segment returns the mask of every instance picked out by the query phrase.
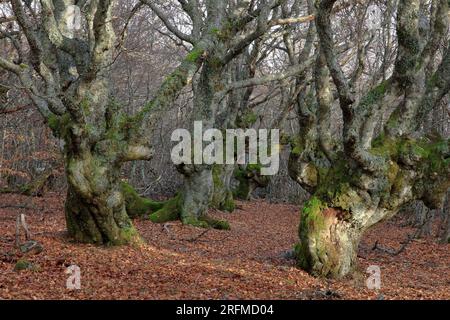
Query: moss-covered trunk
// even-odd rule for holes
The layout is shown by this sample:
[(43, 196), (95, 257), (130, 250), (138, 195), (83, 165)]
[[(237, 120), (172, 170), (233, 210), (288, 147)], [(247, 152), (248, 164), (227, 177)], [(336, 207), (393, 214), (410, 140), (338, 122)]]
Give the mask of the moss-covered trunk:
[(194, 166), (184, 167), (182, 171), (184, 175), (184, 184), (180, 195), (181, 197), (180, 201), (181, 207), (180, 217), (184, 224), (188, 224), (202, 226), (208, 226), (203, 221), (199, 221), (199, 218), (206, 215), (207, 211), (212, 200), (214, 189), (212, 170), (211, 166), (202, 165)]
[(340, 278), (353, 272), (357, 264), (357, 250), (362, 231), (355, 227), (348, 221), (346, 221), (346, 213), (336, 209), (331, 209), (321, 203), (319, 199), (313, 198), (303, 208), (299, 230), (300, 242), (296, 247), (296, 254), (298, 258), (298, 266), (316, 276), (322, 276), (336, 278)]
[(228, 230), (230, 227), (227, 221), (217, 220), (207, 216), (207, 212), (210, 207), (214, 191), (214, 184), (212, 170), (211, 166), (202, 165), (190, 166), (183, 165), (177, 168), (183, 173), (185, 179), (183, 187), (179, 193), (173, 198), (165, 202), (159, 210), (150, 215), (150, 220), (156, 223), (163, 223), (168, 221), (181, 220), (184, 224), (191, 225), (198, 227), (207, 228), (211, 227), (217, 229)]
[(89, 154), (82, 156), (67, 155), (67, 163), (66, 167), (68, 182), (68, 189), (65, 209), (67, 228), (70, 235), (78, 242), (117, 245), (138, 242), (140, 239), (127, 213), (125, 200), (118, 174), (119, 170), (107, 162)]
[(234, 172), (234, 176), (238, 183), (237, 187), (233, 191), (234, 196), (238, 199), (245, 200), (250, 200), (252, 194), (256, 189), (260, 188), (264, 188), (268, 186), (270, 182), (269, 176), (261, 176), (261, 166), (257, 164), (247, 164), (249, 165), (241, 166), (237, 167)]
[(292, 157), (290, 161), (299, 161), (298, 165), (291, 165), (291, 175), (312, 191), (313, 197), (303, 206), (299, 231), (300, 241), (296, 248), (298, 266), (317, 276), (340, 278), (351, 273), (355, 269), (358, 244), (363, 233), (375, 225), (394, 216), (402, 206), (414, 200), (422, 200), (430, 208), (438, 208), (442, 207), (444, 197), (450, 185), (448, 159), (449, 142), (444, 140), (430, 141), (406, 139), (388, 139), (381, 136), (374, 143), (370, 153), (388, 160), (382, 170), (371, 172), (366, 171), (342, 155), (341, 160), (336, 160), (332, 167), (321, 167), (308, 162), (311, 169), (306, 176), (303, 170), (296, 170), (303, 167), (301, 158)]
[(211, 207), (213, 208), (230, 212), (233, 212), (235, 208), (235, 205), (232, 188), (232, 180), (234, 172), (235, 166), (233, 165), (214, 165), (212, 170), (214, 186), (214, 190), (211, 203)]

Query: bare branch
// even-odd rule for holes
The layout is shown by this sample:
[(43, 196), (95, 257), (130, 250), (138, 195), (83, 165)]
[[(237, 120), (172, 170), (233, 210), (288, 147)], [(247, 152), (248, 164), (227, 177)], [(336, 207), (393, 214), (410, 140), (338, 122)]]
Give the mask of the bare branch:
[(140, 0), (141, 2), (150, 7), (153, 12), (157, 15), (167, 28), (170, 31), (180, 39), (189, 43), (194, 44), (194, 40), (191, 36), (186, 34), (182, 32), (174, 25), (172, 23), (167, 15), (151, 0)]

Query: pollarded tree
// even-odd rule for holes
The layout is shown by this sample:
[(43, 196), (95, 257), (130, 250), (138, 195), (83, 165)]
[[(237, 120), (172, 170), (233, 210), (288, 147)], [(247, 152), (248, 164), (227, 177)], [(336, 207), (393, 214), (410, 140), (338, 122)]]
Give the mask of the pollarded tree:
[[(337, 58), (333, 36), (332, 12), (337, 0), (317, 0), (316, 5), (316, 26), (321, 45), (315, 72), (315, 103), (310, 104), (311, 115), (309, 125), (303, 128), (304, 134), (298, 137), (290, 159), (291, 176), (313, 194), (312, 198), (303, 207), (299, 233), (300, 241), (296, 248), (296, 252), (299, 266), (318, 276), (342, 277), (353, 271), (356, 265), (358, 244), (364, 232), (374, 225), (395, 215), (402, 205), (416, 199), (423, 200), (427, 206), (433, 208), (441, 206), (450, 183), (450, 163), (449, 141), (439, 137), (419, 136), (420, 127), (428, 113), (437, 106), (450, 89), (450, 48), (447, 38), (449, 9), (447, 0), (434, 0), (429, 8), (418, 0), (399, 0), (396, 21), (398, 50), (392, 74), (389, 78), (373, 86), (358, 100), (346, 75)], [(329, 121), (331, 106), (334, 100), (330, 77), (337, 90), (337, 96), (344, 122), (342, 140), (330, 137), (324, 124)], [(375, 129), (381, 117), (389, 108), (393, 109), (381, 133), (377, 134)], [(440, 55), (440, 46), (444, 45), (444, 53)]]
[[(118, 244), (133, 242), (139, 239), (129, 217), (143, 209), (134, 202), (124, 200), (135, 193), (122, 183), (119, 176), (122, 164), (127, 161), (151, 159), (152, 151), (148, 141), (159, 112), (165, 108), (188, 83), (199, 66), (201, 58), (197, 51), (187, 57), (164, 82), (154, 98), (133, 116), (126, 115), (119, 104), (114, 102), (110, 90), (110, 67), (114, 61), (116, 38), (112, 23), (113, 0), (40, 0), (35, 7), (19, 0), (10, 0), (8, 6), (16, 33), (7, 36), (16, 51), (16, 57), (13, 61), (0, 57), (0, 67), (16, 75), (23, 89), (34, 103), (54, 133), (62, 141), (68, 187), (68, 193), (65, 207), (68, 232), (75, 240), (83, 242)], [(160, 205), (145, 202), (146, 206), (150, 208)]]
[[(194, 91), (192, 121), (202, 121), (204, 130), (215, 128), (225, 129), (222, 123), (217, 123), (217, 115), (219, 111), (232, 113), (230, 109), (233, 105), (225, 103), (228, 94), (238, 89), (250, 87), (261, 83), (294, 76), (304, 68), (303, 64), (299, 64), (280, 74), (259, 78), (244, 79), (246, 71), (239, 75), (239, 80), (235, 78), (228, 82), (233, 63), (248, 47), (267, 33), (274, 27), (294, 23), (301, 23), (312, 20), (311, 16), (284, 18), (280, 15), (284, 0), (236, 1), (209, 0), (205, 1), (189, 0), (178, 1), (182, 9), (189, 18), (190, 22), (190, 34), (185, 34), (176, 24), (176, 20), (164, 11), (161, 5), (154, 1), (140, 0), (155, 12), (171, 33), (182, 41), (189, 44), (193, 47), (191, 57), (194, 59), (201, 58), (201, 68), (198, 75), (193, 79), (192, 84)], [(182, 163), (177, 168), (184, 176), (184, 184), (177, 197), (168, 202), (160, 211), (154, 213), (149, 217), (156, 222), (161, 222), (180, 218), (184, 223), (205, 227), (211, 224), (211, 220), (204, 217), (214, 197), (213, 165)], [(213, 221), (213, 225), (218, 225)]]
[[(272, 129), (282, 129), (284, 123), (294, 106), (301, 105), (298, 98), (305, 95), (308, 86), (307, 76), (310, 72), (313, 60), (310, 56), (316, 35), (314, 25), (311, 23), (305, 27), (304, 24), (286, 24), (280, 31), (281, 35), (275, 35), (267, 45), (267, 49), (261, 51), (260, 55), (265, 56), (271, 54), (276, 54), (277, 63), (290, 68), (301, 66), (291, 77), (281, 77), (275, 76), (273, 80), (279, 79), (276, 88), (271, 88), (266, 96), (260, 99), (263, 103), (270, 102), (273, 98), (278, 98), (274, 115), (268, 117), (266, 125)], [(246, 164), (237, 168), (235, 175), (238, 184), (234, 192), (236, 197), (243, 200), (249, 200), (254, 190), (267, 187), (270, 183), (271, 176), (261, 176), (261, 165), (251, 165)], [(312, 0), (307, 1), (283, 2), (281, 6), (281, 14), (284, 19), (298, 15), (303, 12), (313, 18), (314, 4)], [(252, 109), (262, 102), (250, 103), (249, 99), (240, 99), (241, 113), (237, 120), (235, 126), (242, 128), (251, 127), (256, 120), (265, 115), (258, 116)], [(285, 144), (289, 139), (288, 135), (283, 135), (281, 145)], [(250, 96), (256, 87), (250, 87), (246, 89)], [(244, 64), (251, 67), (256, 61), (252, 64), (250, 60)], [(259, 50), (255, 45), (253, 50)], [(275, 64), (274, 68), (280, 67)], [(243, 67), (240, 72), (245, 71)]]

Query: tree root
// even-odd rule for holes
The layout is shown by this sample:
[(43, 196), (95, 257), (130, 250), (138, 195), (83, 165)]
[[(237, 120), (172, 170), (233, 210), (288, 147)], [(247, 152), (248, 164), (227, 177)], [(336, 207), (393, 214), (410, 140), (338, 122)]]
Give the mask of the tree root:
[(190, 225), (195, 227), (204, 228), (211, 228), (219, 230), (229, 230), (230, 226), (228, 222), (224, 220), (215, 219), (205, 215), (197, 218), (195, 217), (181, 217), (182, 206), (182, 198), (180, 193), (173, 198), (165, 202), (161, 209), (149, 215), (150, 220), (155, 223), (165, 223), (173, 221), (181, 220), (184, 225)]
[(122, 182), (121, 186), (123, 194), (125, 198), (127, 212), (128, 216), (133, 219), (142, 216), (149, 214), (150, 212), (154, 212), (160, 210), (165, 206), (165, 202), (154, 201), (150, 199), (140, 196), (135, 190), (132, 186), (125, 182)]
[(203, 216), (199, 218), (200, 221), (205, 222), (209, 225), (208, 226), (214, 229), (221, 230), (230, 230), (230, 226), (227, 220), (220, 220), (212, 218), (208, 216)]
[(180, 216), (181, 195), (178, 195), (173, 198), (165, 202), (161, 208), (155, 212), (149, 215), (149, 218), (152, 222), (157, 223), (165, 223), (167, 222), (179, 220)]

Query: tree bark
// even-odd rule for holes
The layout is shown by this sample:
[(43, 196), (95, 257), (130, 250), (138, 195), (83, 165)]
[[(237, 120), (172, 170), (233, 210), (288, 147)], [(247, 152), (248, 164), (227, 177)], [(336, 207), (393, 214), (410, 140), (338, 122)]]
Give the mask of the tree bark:
[(237, 167), (235, 171), (235, 177), (238, 182), (238, 184), (234, 191), (234, 196), (239, 199), (244, 200), (250, 200), (253, 193), (257, 188), (264, 188), (268, 186), (270, 182), (270, 176), (261, 176), (261, 169), (260, 165), (246, 164), (248, 165)]
[(346, 221), (345, 212), (332, 208), (327, 208), (321, 204), (317, 198), (312, 198), (303, 209), (301, 220), (301, 226), (299, 232), (300, 242), (296, 247), (296, 254), (298, 258), (298, 266), (316, 276), (323, 276), (327, 277), (340, 278), (352, 272), (357, 262), (357, 252), (362, 230), (353, 227), (349, 221)]
[(233, 195), (232, 184), (232, 179), (234, 174), (235, 166), (233, 165), (214, 165), (212, 171), (213, 178), (214, 188), (213, 194), (211, 202), (211, 207), (213, 208), (230, 212), (233, 212), (235, 208), (235, 204)]
[(202, 227), (206, 227), (209, 225), (203, 221), (199, 221), (199, 218), (205, 215), (212, 200), (214, 190), (214, 186), (211, 167), (204, 165), (192, 165), (190, 166), (183, 166), (182, 171), (184, 175), (184, 184), (181, 193), (181, 209), (180, 216), (183, 223)]
[[(291, 165), (291, 168), (310, 166), (309, 174), (296, 170), (291, 172), (291, 176), (299, 175), (296, 180), (306, 186), (313, 193), (313, 197), (303, 207), (299, 232), (300, 242), (297, 246), (298, 265), (315, 275), (336, 278), (342, 278), (356, 269), (356, 255), (359, 241), (364, 232), (378, 223), (392, 217), (406, 204), (414, 200), (421, 200), (431, 209), (442, 207), (444, 197), (450, 185), (448, 162), (448, 141), (425, 142), (402, 138), (397, 141), (380, 139), (370, 150), (372, 155), (381, 155), (388, 160), (385, 170), (370, 173), (358, 166), (355, 161), (342, 155), (342, 159), (335, 162), (332, 167), (320, 167), (311, 163)], [(299, 162), (303, 157), (295, 157)]]
[[(352, 272), (356, 266), (356, 253), (359, 241), (363, 233), (378, 223), (394, 216), (402, 206), (415, 200), (421, 200), (430, 209), (441, 208), (450, 183), (449, 151), (450, 141), (437, 135), (418, 137), (424, 117), (439, 104), (450, 88), (448, 69), (450, 65), (450, 47), (446, 48), (443, 58), (436, 70), (427, 70), (430, 61), (438, 58), (434, 55), (448, 28), (448, 0), (435, 1), (438, 8), (431, 18), (433, 31), (428, 39), (421, 38), (419, 19), (420, 11), (419, 1), (400, 0), (397, 9), (398, 52), (392, 77), (372, 87), (361, 99), (357, 99), (335, 52), (331, 17), (335, 0), (316, 1), (316, 24), (320, 45), (315, 74), (315, 99), (304, 106), (305, 112), (301, 112), (300, 123), (301, 132), (293, 144), (289, 166), (290, 176), (313, 195), (303, 208), (299, 232), (300, 242), (296, 247), (298, 265), (317, 276), (340, 278)], [(324, 137), (333, 101), (329, 78), (333, 79), (343, 117), (342, 141)], [(373, 121), (384, 113), (391, 105), (395, 107), (381, 134), (375, 136)]]
[(119, 245), (139, 242), (140, 238), (127, 213), (125, 199), (117, 172), (121, 172), (116, 168), (112, 168), (98, 157), (87, 155), (79, 157), (67, 155), (67, 167), (68, 189), (65, 207), (67, 227), (69, 233), (76, 241), (89, 243)]

